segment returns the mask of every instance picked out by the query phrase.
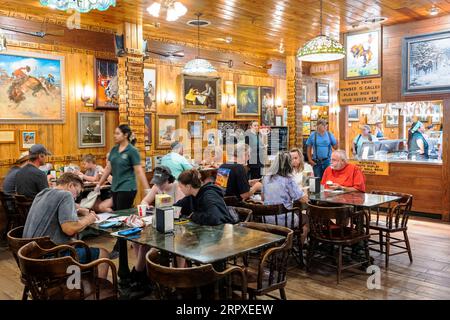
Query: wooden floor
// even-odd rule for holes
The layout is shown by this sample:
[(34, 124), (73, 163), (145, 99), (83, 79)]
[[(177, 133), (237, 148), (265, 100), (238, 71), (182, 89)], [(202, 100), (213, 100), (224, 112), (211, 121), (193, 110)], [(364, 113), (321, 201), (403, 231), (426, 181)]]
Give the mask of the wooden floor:
[[(334, 272), (327, 272), (320, 268), (311, 273), (307, 273), (293, 265), (289, 268), (287, 291), (288, 300), (315, 299), (450, 299), (450, 224), (414, 219), (409, 220), (409, 235), (413, 250), (414, 263), (410, 264), (407, 254), (391, 257), (389, 271), (384, 270), (384, 258), (375, 253), (371, 253), (375, 260), (375, 264), (381, 266), (381, 290), (369, 290), (366, 283), (369, 275), (359, 270), (351, 270), (344, 272), (342, 282), (337, 286)], [(0, 299), (20, 299), (22, 290), (23, 289), (19, 281), (19, 273), (16, 264), (7, 248), (0, 248)], [(102, 246), (111, 250), (115, 241), (107, 237), (99, 237), (86, 241), (90, 244)], [(130, 264), (134, 262), (130, 249)]]

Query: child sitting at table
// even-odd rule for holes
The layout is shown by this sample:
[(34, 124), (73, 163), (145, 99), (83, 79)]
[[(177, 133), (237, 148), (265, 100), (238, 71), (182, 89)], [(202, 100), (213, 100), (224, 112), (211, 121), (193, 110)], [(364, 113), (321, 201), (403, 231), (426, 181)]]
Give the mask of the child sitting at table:
[(100, 180), (100, 175), (102, 171), (103, 173), (103, 169), (100, 165), (96, 165), (96, 159), (92, 154), (88, 154), (83, 156), (81, 164), (85, 171), (83, 175), (83, 173), (79, 173), (80, 178), (84, 180), (85, 181), (92, 182), (96, 182)]

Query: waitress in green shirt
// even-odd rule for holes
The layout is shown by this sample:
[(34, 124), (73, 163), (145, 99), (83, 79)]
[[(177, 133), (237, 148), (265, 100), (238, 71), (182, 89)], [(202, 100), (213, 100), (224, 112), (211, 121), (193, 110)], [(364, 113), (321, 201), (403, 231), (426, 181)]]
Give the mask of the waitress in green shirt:
[(137, 186), (136, 175), (140, 180), (142, 185), (145, 189), (149, 189), (149, 185), (142, 167), (139, 152), (131, 143), (132, 131), (128, 125), (121, 125), (115, 129), (114, 138), (116, 144), (111, 150), (109, 156), (107, 165), (95, 191), (99, 191), (101, 186), (106, 182), (108, 176), (112, 173), (113, 179), (111, 189), (113, 197), (113, 211), (132, 208), (137, 191)]

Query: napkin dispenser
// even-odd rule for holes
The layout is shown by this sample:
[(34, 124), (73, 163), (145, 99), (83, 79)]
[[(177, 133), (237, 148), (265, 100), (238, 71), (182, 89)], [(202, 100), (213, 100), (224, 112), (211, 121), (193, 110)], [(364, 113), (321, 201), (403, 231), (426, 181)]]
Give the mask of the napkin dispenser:
[(173, 231), (174, 229), (174, 211), (173, 207), (165, 207), (161, 208), (156, 208), (155, 216), (156, 218), (156, 228), (158, 232), (165, 233), (169, 233)]
[(322, 178), (316, 177), (310, 177), (309, 180), (309, 187), (310, 193), (320, 193), (321, 189), (321, 183), (320, 185), (321, 179)]

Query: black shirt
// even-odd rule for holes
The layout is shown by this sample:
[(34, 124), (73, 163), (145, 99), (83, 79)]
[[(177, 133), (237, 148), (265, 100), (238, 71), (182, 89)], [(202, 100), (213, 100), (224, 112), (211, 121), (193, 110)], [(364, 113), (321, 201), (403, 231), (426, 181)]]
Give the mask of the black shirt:
[(3, 185), (3, 191), (5, 194), (9, 194), (11, 195), (16, 193), (16, 176), (20, 169), (22, 169), (18, 166), (15, 166), (10, 169), (10, 170), (4, 180)]
[(28, 164), (21, 169), (20, 169), (16, 176), (16, 188), (17, 194), (26, 196), (28, 198), (33, 198), (41, 191), (49, 187), (46, 174), (32, 164)]
[(225, 163), (219, 167), (217, 176), (215, 184), (225, 189), (225, 196), (235, 196), (240, 199), (240, 195), (250, 191), (250, 187), (246, 170), (244, 166), (240, 164), (234, 163)]

